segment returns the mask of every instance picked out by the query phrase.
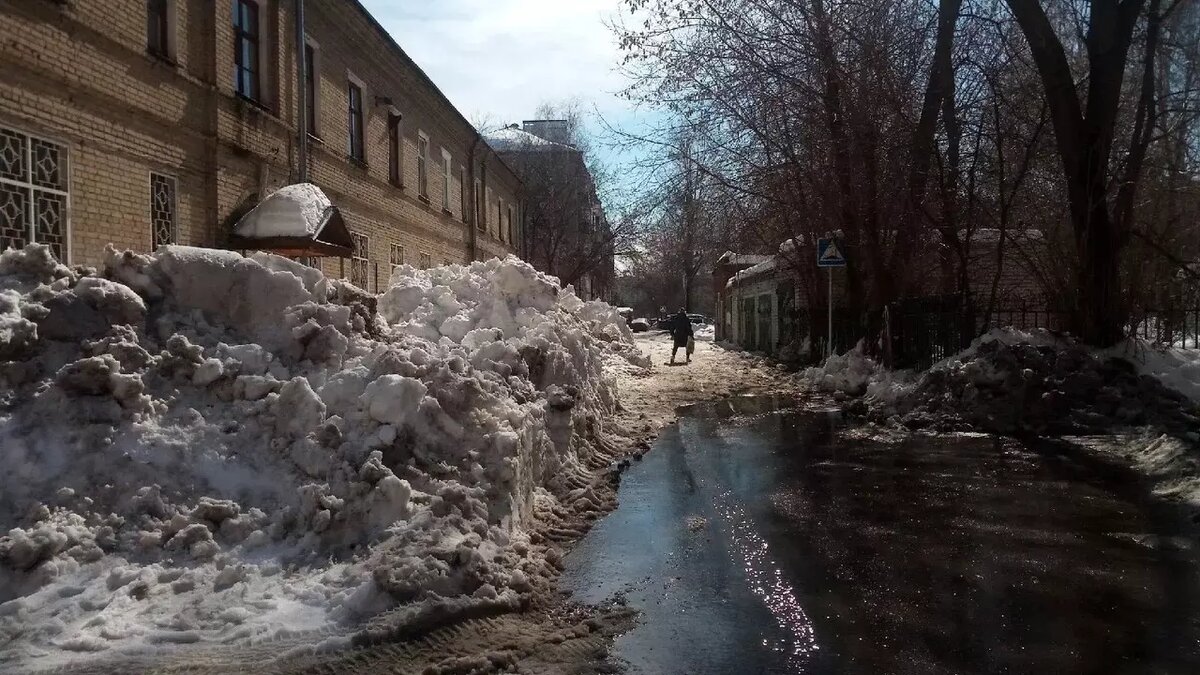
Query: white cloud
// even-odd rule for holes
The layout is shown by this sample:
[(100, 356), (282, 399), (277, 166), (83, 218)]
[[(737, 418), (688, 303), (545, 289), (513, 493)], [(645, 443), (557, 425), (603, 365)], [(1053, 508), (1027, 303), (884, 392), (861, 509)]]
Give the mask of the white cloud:
[(589, 108), (594, 104), (604, 115), (620, 115), (628, 110), (627, 104), (614, 95), (624, 84), (617, 67), (621, 55), (612, 34), (605, 24), (621, 10), (619, 0), (362, 0), (366, 7), (469, 120), (485, 117), (495, 123), (517, 122), (532, 117), (539, 103), (578, 97)]

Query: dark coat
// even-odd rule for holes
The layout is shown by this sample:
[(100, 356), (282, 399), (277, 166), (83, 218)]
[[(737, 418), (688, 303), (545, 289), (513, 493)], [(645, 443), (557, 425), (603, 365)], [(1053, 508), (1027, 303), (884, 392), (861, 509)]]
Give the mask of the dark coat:
[(689, 319), (686, 314), (680, 313), (673, 317), (671, 322), (670, 333), (673, 339), (673, 343), (675, 347), (686, 347), (689, 338), (693, 336), (693, 328)]

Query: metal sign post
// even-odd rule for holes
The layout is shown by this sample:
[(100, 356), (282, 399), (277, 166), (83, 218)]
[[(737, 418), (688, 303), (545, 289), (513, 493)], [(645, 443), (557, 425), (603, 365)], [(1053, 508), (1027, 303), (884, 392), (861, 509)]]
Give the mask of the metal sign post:
[(826, 358), (833, 356), (833, 267), (846, 267), (846, 259), (835, 238), (819, 238), (817, 250), (817, 266), (828, 268), (828, 327), (826, 351)]

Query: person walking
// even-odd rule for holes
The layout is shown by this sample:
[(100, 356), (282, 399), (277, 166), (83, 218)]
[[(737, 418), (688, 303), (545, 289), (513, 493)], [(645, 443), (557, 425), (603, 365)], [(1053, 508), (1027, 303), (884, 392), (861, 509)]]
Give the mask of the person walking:
[(677, 315), (671, 320), (670, 331), (673, 341), (673, 347), (671, 356), (670, 365), (674, 365), (678, 349), (685, 348), (686, 363), (690, 363), (691, 354), (694, 348), (692, 324), (685, 310), (681, 309)]

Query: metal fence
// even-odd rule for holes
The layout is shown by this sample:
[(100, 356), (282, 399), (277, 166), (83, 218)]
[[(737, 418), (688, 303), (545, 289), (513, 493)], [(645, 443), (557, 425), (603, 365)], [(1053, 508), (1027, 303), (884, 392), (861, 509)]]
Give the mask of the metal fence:
[[(892, 368), (911, 368), (923, 370), (965, 348), (976, 338), (992, 327), (1010, 327), (1022, 330), (1043, 329), (1066, 332), (1069, 326), (1070, 315), (1067, 311), (1029, 305), (1000, 307), (987, 316), (966, 297), (949, 295), (907, 299), (892, 303), (879, 315), (852, 317), (846, 312), (836, 312), (833, 328), (833, 348), (836, 353), (844, 353), (865, 340), (868, 351)], [(1126, 328), (1126, 335), (1166, 347), (1200, 349), (1200, 308), (1189, 308), (1144, 309), (1135, 313)], [(801, 341), (809, 339), (811, 360), (819, 360), (826, 352), (827, 332), (824, 308), (817, 308), (815, 313), (802, 307), (792, 309), (780, 338)]]

